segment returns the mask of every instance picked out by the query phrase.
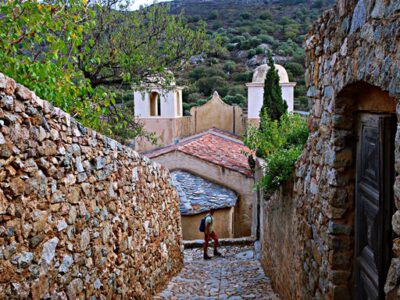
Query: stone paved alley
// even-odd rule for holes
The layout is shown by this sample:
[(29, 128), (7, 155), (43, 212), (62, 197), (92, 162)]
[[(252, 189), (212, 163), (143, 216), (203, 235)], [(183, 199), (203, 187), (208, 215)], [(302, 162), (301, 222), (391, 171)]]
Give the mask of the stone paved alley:
[[(230, 299), (234, 300), (245, 299), (260, 299), (277, 300), (280, 298), (274, 292), (271, 286), (269, 278), (265, 275), (260, 263), (255, 257), (254, 246), (228, 246), (226, 247), (221, 247), (220, 251), (225, 256), (222, 258), (216, 258), (206, 261), (202, 259), (202, 249), (189, 249), (185, 250), (184, 268), (177, 276), (172, 279), (167, 288), (154, 298), (158, 300), (163, 299)], [(211, 247), (208, 253), (212, 253)]]

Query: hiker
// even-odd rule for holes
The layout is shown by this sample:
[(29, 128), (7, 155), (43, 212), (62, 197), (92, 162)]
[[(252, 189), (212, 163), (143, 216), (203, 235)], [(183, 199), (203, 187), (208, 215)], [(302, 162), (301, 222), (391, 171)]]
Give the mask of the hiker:
[(211, 237), (214, 241), (214, 256), (221, 256), (221, 252), (220, 254), (217, 249), (218, 247), (218, 239), (215, 232), (213, 228), (214, 219), (213, 215), (215, 210), (211, 208), (209, 212), (205, 218), (205, 228), (204, 232), (205, 236), (204, 241), (204, 259), (211, 259), (207, 252), (208, 250), (208, 244)]

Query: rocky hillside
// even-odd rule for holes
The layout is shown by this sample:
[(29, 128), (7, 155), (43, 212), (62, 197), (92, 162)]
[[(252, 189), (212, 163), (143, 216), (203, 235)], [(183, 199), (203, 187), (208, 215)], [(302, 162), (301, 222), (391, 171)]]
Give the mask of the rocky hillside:
[(177, 0), (170, 3), (172, 13), (183, 12), (193, 26), (200, 20), (206, 21), (210, 35), (219, 35), (223, 48), (208, 56), (200, 55), (192, 58), (190, 64), (178, 76), (179, 84), (187, 86), (184, 93), (185, 111), (192, 106), (202, 104), (211, 96), (216, 89), (226, 102), (246, 106), (246, 92), (245, 83), (251, 80), (252, 73), (255, 67), (266, 62), (266, 51), (272, 51), (276, 63), (284, 65), (288, 71), (291, 80), (297, 82), (295, 103), (296, 109), (308, 109), (308, 102), (305, 96), (304, 75), (304, 52), (302, 48), (303, 39), (313, 21), (326, 9), (333, 5), (333, 0), (233, 0), (224, 1), (218, 0)]

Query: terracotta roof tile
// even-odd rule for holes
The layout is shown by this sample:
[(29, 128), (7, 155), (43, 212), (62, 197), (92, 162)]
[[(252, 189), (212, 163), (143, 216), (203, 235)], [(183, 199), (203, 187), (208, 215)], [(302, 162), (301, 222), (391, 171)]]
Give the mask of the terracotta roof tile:
[(249, 177), (254, 176), (248, 162), (247, 158), (242, 152), (251, 152), (239, 139), (239, 137), (233, 134), (227, 134), (226, 132), (219, 130), (213, 128), (213, 129), (200, 134), (183, 139), (180, 143), (151, 151), (143, 155), (153, 158), (165, 154), (172, 151), (178, 151), (224, 167), (228, 169), (242, 173)]

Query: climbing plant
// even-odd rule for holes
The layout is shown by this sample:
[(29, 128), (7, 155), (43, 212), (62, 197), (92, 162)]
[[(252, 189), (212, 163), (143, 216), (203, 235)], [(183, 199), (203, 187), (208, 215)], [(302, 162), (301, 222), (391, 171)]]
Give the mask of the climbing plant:
[(264, 175), (256, 185), (267, 192), (271, 192), (280, 186), (284, 182), (290, 178), (295, 163), (302, 151), (304, 145), (308, 137), (308, 130), (306, 121), (299, 115), (288, 113), (283, 114), (279, 120), (273, 120), (264, 109), (260, 121), (262, 130), (251, 125), (244, 140), (245, 145), (247, 146), (261, 158), (265, 160), (264, 169)]

